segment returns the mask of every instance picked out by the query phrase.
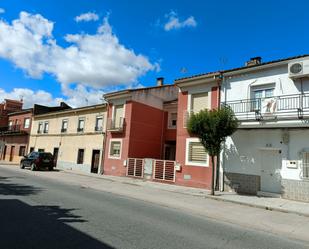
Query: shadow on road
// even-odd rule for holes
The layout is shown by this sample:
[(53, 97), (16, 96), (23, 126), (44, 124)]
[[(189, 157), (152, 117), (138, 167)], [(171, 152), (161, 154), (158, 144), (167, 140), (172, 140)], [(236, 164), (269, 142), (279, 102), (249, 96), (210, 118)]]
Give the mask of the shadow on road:
[(98, 248), (107, 249), (112, 249), (112, 247), (91, 237), (88, 235), (66, 224), (66, 222), (85, 222), (77, 216), (71, 214), (72, 209), (62, 209), (58, 206), (31, 206), (19, 200), (13, 199), (8, 199), (4, 200), (0, 200), (0, 220), (1, 224), (0, 229), (0, 233), (1, 237), (0, 242), (0, 248), (16, 248), (21, 249), (25, 248), (38, 249), (54, 249), (58, 248), (69, 249), (94, 249)]
[(0, 175), (0, 195), (14, 195), (23, 196), (32, 195), (37, 193), (42, 190), (29, 185), (23, 185), (15, 183), (10, 182), (10, 177), (1, 177)]

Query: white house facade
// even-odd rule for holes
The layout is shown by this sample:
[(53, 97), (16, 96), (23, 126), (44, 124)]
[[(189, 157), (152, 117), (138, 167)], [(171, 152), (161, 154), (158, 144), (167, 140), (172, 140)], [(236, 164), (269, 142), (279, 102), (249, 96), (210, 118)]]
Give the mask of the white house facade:
[(221, 99), (221, 104), (229, 106), (234, 112), (240, 123), (238, 131), (227, 139), (222, 153), (221, 166), (221, 189), (227, 191), (231, 190), (241, 193), (265, 195), (274, 195), (296, 200), (309, 201), (309, 77), (309, 56), (300, 56), (261, 64), (261, 58), (252, 58), (245, 67), (222, 72)]

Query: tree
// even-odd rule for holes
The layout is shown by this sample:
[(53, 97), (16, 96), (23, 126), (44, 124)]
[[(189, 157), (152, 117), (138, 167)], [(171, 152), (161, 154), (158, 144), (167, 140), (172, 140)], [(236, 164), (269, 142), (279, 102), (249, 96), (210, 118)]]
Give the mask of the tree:
[(221, 149), (222, 142), (224, 142), (227, 137), (233, 134), (237, 129), (238, 125), (238, 121), (233, 112), (231, 108), (224, 106), (223, 108), (210, 110), (205, 109), (195, 114), (193, 113), (190, 117), (187, 128), (188, 132), (199, 137), (200, 140), (206, 151), (211, 158), (212, 166), (211, 195), (214, 195), (214, 187), (215, 177), (214, 173), (215, 163), (215, 157), (219, 157)]

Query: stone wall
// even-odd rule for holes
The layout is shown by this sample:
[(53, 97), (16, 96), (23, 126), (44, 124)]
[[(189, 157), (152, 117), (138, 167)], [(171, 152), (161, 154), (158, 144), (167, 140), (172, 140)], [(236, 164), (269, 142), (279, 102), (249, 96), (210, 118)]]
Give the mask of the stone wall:
[(244, 174), (234, 173), (225, 172), (224, 175), (224, 191), (234, 191), (238, 193), (249, 194), (255, 195), (260, 189), (260, 176), (254, 175), (248, 175)]
[(296, 200), (300, 201), (304, 201), (309, 202), (309, 181), (307, 180), (296, 180), (282, 179), (282, 197), (286, 199)]

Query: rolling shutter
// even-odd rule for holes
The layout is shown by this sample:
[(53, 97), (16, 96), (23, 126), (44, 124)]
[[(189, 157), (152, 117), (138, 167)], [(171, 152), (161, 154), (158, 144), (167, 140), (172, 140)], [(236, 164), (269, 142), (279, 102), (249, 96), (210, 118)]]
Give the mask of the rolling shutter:
[(205, 93), (193, 94), (192, 97), (192, 108), (191, 108), (194, 113), (196, 113), (200, 111), (209, 107), (208, 104), (208, 94), (207, 92)]
[(199, 142), (190, 142), (189, 145), (189, 160), (190, 162), (205, 163), (207, 162), (207, 153), (205, 149), (201, 143)]

